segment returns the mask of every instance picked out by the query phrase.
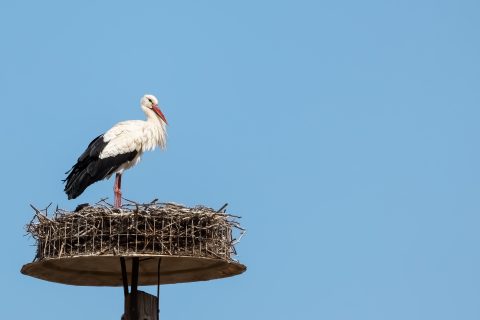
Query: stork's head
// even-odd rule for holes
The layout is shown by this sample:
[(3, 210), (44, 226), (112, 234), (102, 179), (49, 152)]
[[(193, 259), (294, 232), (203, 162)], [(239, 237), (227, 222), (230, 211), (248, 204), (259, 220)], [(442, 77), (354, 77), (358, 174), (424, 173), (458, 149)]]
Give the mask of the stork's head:
[(161, 110), (160, 110), (158, 106), (158, 102), (157, 98), (153, 95), (149, 94), (147, 94), (142, 97), (141, 102), (141, 106), (146, 109), (151, 110), (164, 122), (167, 123), (167, 121)]

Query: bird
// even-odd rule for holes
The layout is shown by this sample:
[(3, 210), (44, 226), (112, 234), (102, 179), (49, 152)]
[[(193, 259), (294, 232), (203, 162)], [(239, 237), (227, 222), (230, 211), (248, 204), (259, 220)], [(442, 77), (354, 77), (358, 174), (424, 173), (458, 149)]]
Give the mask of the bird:
[(167, 134), (166, 127), (168, 123), (158, 104), (158, 100), (154, 95), (146, 94), (140, 99), (140, 106), (146, 116), (146, 120), (131, 120), (120, 122), (104, 133), (92, 140), (70, 170), (66, 172), (67, 176), (63, 181), (65, 185), (64, 190), (69, 200), (77, 198), (93, 183), (109, 178), (115, 173), (114, 192), (114, 207), (121, 208), (121, 180), (123, 172), (139, 163), (143, 152), (153, 150), (157, 147), (165, 150)]

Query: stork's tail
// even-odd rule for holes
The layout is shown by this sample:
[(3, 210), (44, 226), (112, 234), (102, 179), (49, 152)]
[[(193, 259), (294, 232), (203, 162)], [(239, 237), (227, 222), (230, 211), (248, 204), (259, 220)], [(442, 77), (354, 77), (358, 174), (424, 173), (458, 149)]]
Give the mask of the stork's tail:
[(69, 200), (76, 198), (84, 192), (87, 187), (96, 182), (92, 177), (92, 176), (88, 174), (86, 168), (82, 169), (78, 168), (76, 164), (70, 171), (68, 177), (62, 182), (65, 182), (65, 186), (64, 190), (67, 195)]
[(113, 157), (101, 158), (95, 158), (91, 157), (82, 159), (75, 164), (69, 172), (67, 178), (63, 181), (66, 183), (64, 190), (68, 197), (68, 199), (74, 199), (83, 193), (85, 189), (95, 182), (108, 178), (120, 168), (122, 164), (124, 164), (134, 160), (138, 153), (139, 152), (135, 150), (127, 153), (117, 155)]

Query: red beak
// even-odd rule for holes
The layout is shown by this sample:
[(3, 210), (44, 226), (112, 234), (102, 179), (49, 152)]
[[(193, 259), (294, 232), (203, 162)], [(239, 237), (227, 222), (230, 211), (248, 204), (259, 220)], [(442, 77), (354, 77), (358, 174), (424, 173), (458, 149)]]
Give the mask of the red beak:
[(157, 105), (153, 105), (153, 109), (156, 114), (167, 124), (168, 124), (168, 123), (164, 115), (158, 107)]

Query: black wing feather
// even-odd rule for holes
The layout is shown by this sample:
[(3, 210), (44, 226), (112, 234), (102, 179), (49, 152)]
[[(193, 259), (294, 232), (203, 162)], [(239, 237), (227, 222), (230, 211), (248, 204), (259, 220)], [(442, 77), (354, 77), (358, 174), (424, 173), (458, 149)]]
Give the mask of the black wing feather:
[(105, 142), (102, 134), (91, 141), (87, 148), (78, 159), (76, 164), (67, 172), (68, 176), (64, 181), (66, 184), (64, 190), (68, 197), (68, 199), (74, 199), (84, 192), (87, 187), (96, 182), (104, 179), (113, 173), (124, 163), (133, 160), (138, 153), (139, 152), (135, 150), (131, 152), (101, 159), (99, 157), (103, 149), (107, 146), (108, 142)]

